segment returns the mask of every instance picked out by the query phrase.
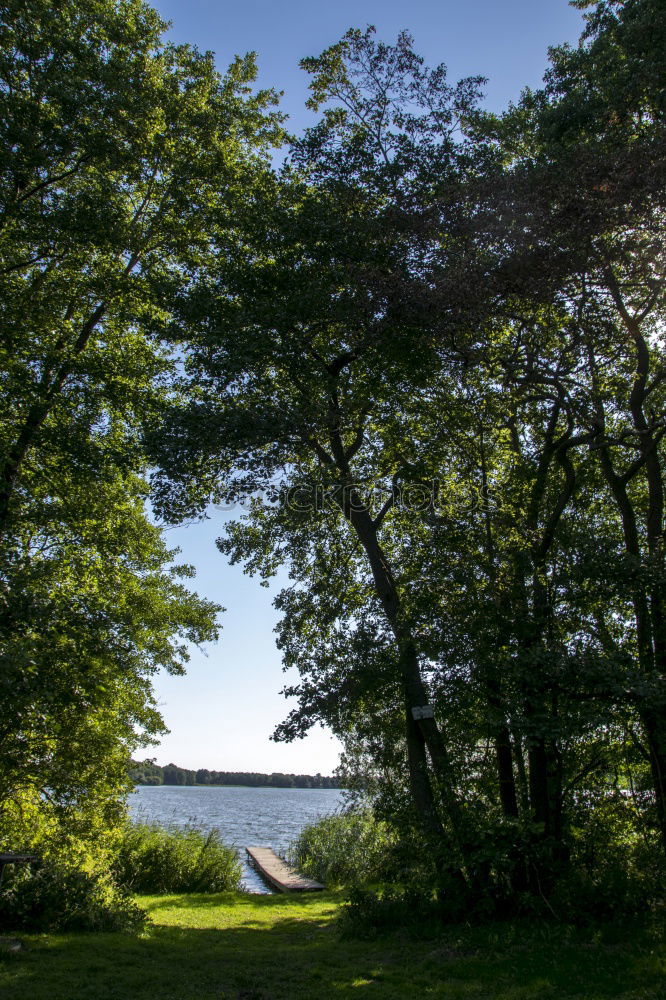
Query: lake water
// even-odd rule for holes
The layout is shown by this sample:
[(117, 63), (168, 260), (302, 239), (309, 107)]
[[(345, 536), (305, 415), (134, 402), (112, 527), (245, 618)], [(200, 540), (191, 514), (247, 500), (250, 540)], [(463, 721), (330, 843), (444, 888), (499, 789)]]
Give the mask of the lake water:
[(334, 789), (267, 788), (238, 786), (166, 786), (138, 786), (129, 798), (130, 815), (133, 819), (166, 826), (194, 824), (205, 830), (217, 829), (225, 843), (236, 848), (243, 867), (243, 884), (248, 891), (266, 893), (272, 891), (246, 862), (245, 846), (270, 846), (278, 853), (284, 852), (306, 824), (321, 816), (335, 811), (342, 805), (342, 791)]

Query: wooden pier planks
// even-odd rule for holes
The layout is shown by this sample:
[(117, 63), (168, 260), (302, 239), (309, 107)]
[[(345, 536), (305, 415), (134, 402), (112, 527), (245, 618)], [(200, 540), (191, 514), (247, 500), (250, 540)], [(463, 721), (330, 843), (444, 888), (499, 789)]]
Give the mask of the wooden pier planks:
[(301, 875), (276, 855), (272, 848), (264, 847), (247, 847), (246, 851), (252, 862), (267, 881), (274, 887), (282, 892), (303, 891), (319, 891), (325, 889), (324, 885)]

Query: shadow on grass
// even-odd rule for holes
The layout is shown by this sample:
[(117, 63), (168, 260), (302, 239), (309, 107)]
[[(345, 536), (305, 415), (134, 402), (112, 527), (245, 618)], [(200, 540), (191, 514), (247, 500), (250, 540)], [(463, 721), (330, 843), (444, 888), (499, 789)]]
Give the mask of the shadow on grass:
[[(457, 1000), (535, 1000), (594, 997), (598, 1000), (656, 1000), (663, 996), (664, 953), (645, 930), (622, 943), (606, 941), (598, 931), (538, 935), (528, 927), (447, 928), (439, 941), (416, 942), (398, 934), (373, 941), (341, 941), (327, 901), (318, 896), (319, 908), (307, 898), (295, 897), (231, 898), (224, 895), (211, 899), (187, 896), (188, 923), (210, 916), (209, 906), (223, 907), (219, 921), (229, 920), (225, 927), (154, 924), (144, 935), (68, 935), (28, 938), (25, 951), (0, 965), (0, 994), (4, 1000), (275, 1000), (336, 1000), (340, 998), (443, 998)], [(163, 900), (165, 909), (175, 904), (172, 896)]]

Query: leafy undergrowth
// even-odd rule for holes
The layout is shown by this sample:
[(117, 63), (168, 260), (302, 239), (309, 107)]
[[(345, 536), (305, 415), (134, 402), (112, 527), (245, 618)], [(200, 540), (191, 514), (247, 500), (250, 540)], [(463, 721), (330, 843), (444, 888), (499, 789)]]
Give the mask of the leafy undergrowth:
[(205, 831), (192, 826), (165, 828), (155, 824), (130, 823), (125, 827), (113, 865), (113, 873), (118, 884), (124, 888), (139, 893), (188, 893), (233, 891), (240, 889), (242, 871), (235, 850), (223, 844), (217, 831)]
[(341, 940), (336, 920), (340, 899), (330, 893), (302, 896), (256, 896), (236, 894), (141, 897), (154, 923), (139, 935), (107, 934), (25, 935), (23, 952), (2, 955), (0, 966), (0, 994), (4, 1000), (227, 1000), (321, 1000), (341, 998), (446, 998), (452, 1000), (606, 1000), (657, 1000), (662, 997), (666, 967), (666, 948), (655, 928), (619, 925), (580, 929), (534, 923), (444, 928), (435, 940), (420, 941), (399, 931), (371, 940)]

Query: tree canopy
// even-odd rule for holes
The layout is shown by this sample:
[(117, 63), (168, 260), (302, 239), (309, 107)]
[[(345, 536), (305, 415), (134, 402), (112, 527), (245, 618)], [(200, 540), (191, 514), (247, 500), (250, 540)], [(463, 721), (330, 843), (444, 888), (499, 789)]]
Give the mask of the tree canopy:
[(652, 37), (653, 4), (594, 4), (579, 49), (553, 49), (545, 85), (497, 118), (479, 110), (480, 77), (449, 85), (444, 68), (427, 69), (404, 33), (392, 47), (357, 29), (303, 66), (312, 76), (310, 106), (322, 119), (292, 146), (291, 159), (263, 192), (261, 207), (240, 219), (232, 262), (190, 284), (166, 333), (186, 352), (182, 397), (150, 445), (161, 470), (154, 478), (158, 507), (167, 519), (196, 514), (212, 499), (255, 493), (249, 512), (217, 543), (222, 552), (268, 578), (286, 562), (292, 582), (275, 600), (282, 617), (278, 634), (286, 666), (299, 670), (298, 707), (277, 730), (277, 738), (293, 739), (323, 720), (347, 743), (348, 780), (371, 789), (388, 816), (411, 815), (427, 841), (443, 894), (464, 899), (553, 891), (603, 817), (609, 839), (664, 829), (664, 670), (660, 658), (663, 598), (663, 124)]
[[(153, 335), (176, 292), (209, 254), (208, 228), (229, 224), (234, 193), (248, 194), (279, 126), (272, 93), (252, 94), (253, 58), (238, 58), (224, 76), (215, 71), (211, 54), (163, 42), (164, 22), (140, 0), (94, 0), (26, 5), (11, 1), (0, 5), (0, 322), (1, 326), (0, 535), (0, 682), (5, 709), (0, 730), (3, 840), (10, 849), (53, 843), (54, 824), (70, 831), (90, 821), (103, 836), (104, 822), (119, 814), (119, 796), (127, 786), (127, 761), (133, 750), (165, 730), (150, 685), (157, 669), (182, 673), (190, 645), (216, 638), (218, 606), (195, 596), (185, 585), (192, 568), (177, 565), (149, 511), (143, 428), (161, 411), (177, 360)], [(34, 813), (32, 828), (21, 818)]]
[(2, 5), (0, 228), (3, 348), (0, 501), (3, 694), (12, 713), (1, 732), (3, 789), (72, 809), (97, 787), (88, 762), (101, 759), (99, 794), (112, 812), (138, 729), (149, 736), (161, 727), (149, 684), (155, 669), (182, 670), (186, 642), (214, 637), (216, 608), (187, 591), (146, 505), (166, 523), (205, 515), (208, 503), (251, 496), (250, 508), (218, 541), (219, 552), (267, 580), (286, 564), (291, 582), (277, 595), (278, 641), (298, 705), (276, 729), (276, 739), (297, 739), (320, 721), (345, 743), (341, 779), (400, 832), (449, 913), (557, 910), (593, 884), (618, 901), (617, 872), (625, 860), (637, 885), (653, 881), (666, 845), (666, 632), (664, 545), (664, 183), (663, 18), (655, 0), (589, 3), (580, 45), (553, 48), (544, 84), (498, 116), (482, 110), (482, 76), (450, 83), (444, 66), (426, 67), (406, 31), (392, 45), (354, 28), (318, 56), (303, 59), (318, 122), (291, 143), (285, 164), (272, 168), (266, 150), (284, 139), (272, 92), (253, 92), (254, 59), (240, 57), (221, 77), (210, 54), (162, 42), (163, 22), (138, 0), (66, 2)]

